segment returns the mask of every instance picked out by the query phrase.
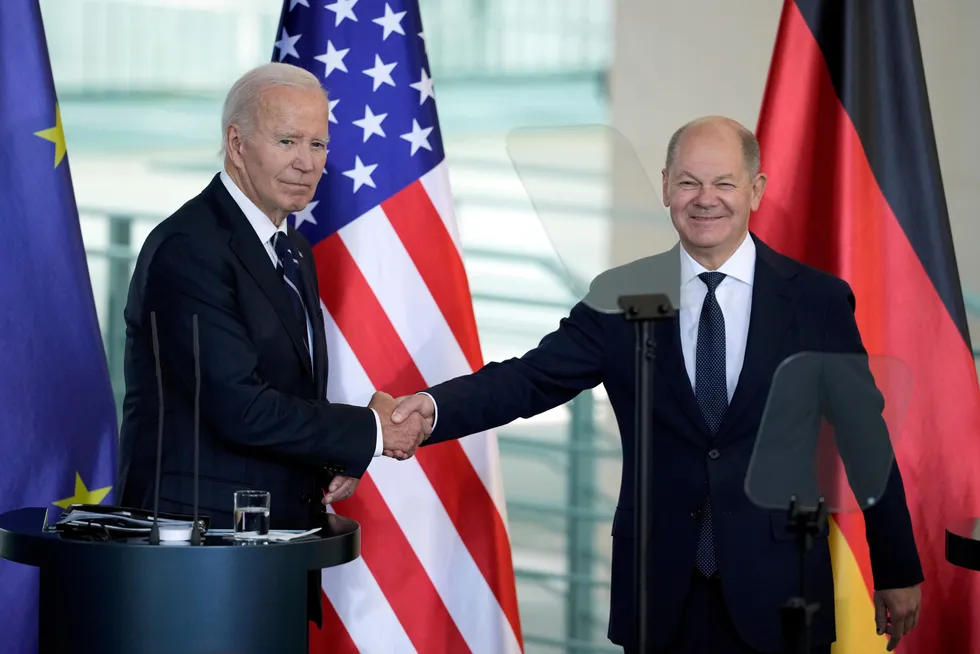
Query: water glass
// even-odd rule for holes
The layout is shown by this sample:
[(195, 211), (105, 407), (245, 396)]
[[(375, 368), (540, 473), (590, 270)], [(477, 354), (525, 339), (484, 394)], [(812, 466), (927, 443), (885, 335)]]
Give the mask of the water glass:
[(234, 516), (235, 520), (234, 533), (235, 538), (244, 539), (255, 539), (264, 537), (269, 533), (271, 496), (269, 492), (258, 490), (239, 490), (234, 493)]

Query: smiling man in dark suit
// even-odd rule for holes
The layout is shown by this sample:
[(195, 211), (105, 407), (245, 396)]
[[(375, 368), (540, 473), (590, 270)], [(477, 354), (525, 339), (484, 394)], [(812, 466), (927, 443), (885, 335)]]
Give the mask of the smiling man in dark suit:
[[(158, 415), (157, 383), (151, 331), (151, 311), (156, 317), (165, 401), (160, 511), (191, 513), (193, 501), (194, 401), (193, 315), (198, 317), (200, 353), (200, 506), (215, 528), (232, 527), (233, 491), (250, 488), (270, 491), (272, 529), (307, 529), (323, 514), (321, 489), (328, 491), (327, 503), (349, 497), (373, 458), (391, 445), (413, 450), (424, 435), (421, 419), (395, 426), (389, 420), (394, 399), (377, 392), (367, 407), (338, 404), (327, 401), (328, 355), (314, 259), (309, 242), (285, 222), (288, 215), (304, 209), (313, 197), (326, 161), (329, 113), (327, 96), (315, 75), (292, 65), (271, 63), (247, 72), (229, 91), (222, 116), (224, 168), (204, 190), (156, 227), (143, 245), (133, 274), (126, 311), (126, 393), (121, 434), (119, 487), (123, 506), (153, 507)], [(313, 608), (319, 613), (318, 589)]]
[[(802, 350), (864, 354), (854, 314), (854, 298), (847, 283), (774, 252), (748, 231), (749, 216), (760, 204), (768, 178), (760, 171), (758, 143), (751, 132), (729, 118), (709, 117), (684, 125), (670, 140), (663, 176), (663, 198), (681, 242), (672, 251), (602, 273), (592, 287), (619, 287), (639, 270), (670, 270), (681, 286), (678, 317), (656, 326), (657, 355), (653, 407), (654, 449), (649, 623), (654, 652), (693, 654), (726, 654), (781, 651), (780, 605), (798, 592), (797, 551), (783, 511), (764, 510), (750, 503), (743, 486), (773, 375), (780, 362)], [(399, 400), (395, 422), (420, 413), (434, 428), (425, 445), (480, 432), (562, 405), (583, 390), (604, 384), (623, 436), (623, 475), (618, 507), (614, 518), (609, 639), (633, 653), (633, 540), (634, 326), (619, 315), (603, 314), (580, 302), (554, 331), (523, 357), (498, 363)], [(914, 626), (918, 615), (922, 574), (900, 474), (894, 467), (882, 500), (865, 514), (875, 584), (878, 631), (891, 633), (890, 648)], [(833, 579), (826, 531), (816, 538), (808, 568), (808, 599), (822, 606), (811, 628), (813, 652), (828, 653), (835, 637)]]

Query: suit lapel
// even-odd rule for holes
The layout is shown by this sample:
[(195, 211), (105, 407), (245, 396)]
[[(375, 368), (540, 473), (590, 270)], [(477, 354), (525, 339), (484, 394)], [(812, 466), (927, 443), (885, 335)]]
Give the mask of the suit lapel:
[(799, 295), (798, 290), (789, 280), (793, 273), (779, 262), (772, 251), (756, 238), (757, 255), (751, 305), (751, 312), (745, 353), (738, 383), (731, 402), (714, 440), (721, 440), (738, 420), (759, 391), (766, 387), (779, 361), (778, 356), (783, 350), (782, 344), (789, 330)]
[(306, 328), (293, 317), (293, 311), (283, 283), (271, 262), (269, 256), (242, 212), (216, 175), (210, 186), (210, 198), (215, 203), (216, 213), (226, 219), (232, 234), (230, 245), (233, 251), (272, 305), (299, 356), (303, 368), (312, 378), (313, 372), (308, 351), (303, 341)]

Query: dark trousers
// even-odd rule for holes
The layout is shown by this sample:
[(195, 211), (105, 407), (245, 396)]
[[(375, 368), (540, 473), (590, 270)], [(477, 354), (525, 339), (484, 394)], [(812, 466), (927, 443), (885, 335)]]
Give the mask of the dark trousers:
[[(763, 654), (745, 644), (740, 637), (732, 621), (724, 600), (720, 580), (716, 578), (708, 579), (695, 571), (682, 614), (680, 627), (675, 642), (665, 649), (652, 650), (649, 654)], [(831, 645), (811, 648), (811, 654), (831, 654)], [(640, 654), (637, 648), (624, 648), (625, 654)]]

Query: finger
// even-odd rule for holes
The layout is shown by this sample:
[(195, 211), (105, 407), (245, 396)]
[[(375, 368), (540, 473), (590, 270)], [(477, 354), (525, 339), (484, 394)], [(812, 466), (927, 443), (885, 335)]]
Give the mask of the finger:
[(902, 637), (900, 633), (897, 635), (892, 635), (890, 639), (886, 648), (887, 651), (893, 651), (897, 648)]
[(341, 476), (335, 476), (331, 481), (328, 486), (328, 494), (335, 493), (345, 482), (345, 478)]
[(326, 503), (330, 504), (348, 499), (352, 495), (354, 486), (354, 479), (347, 478), (337, 489), (331, 489), (326, 498)]
[(903, 635), (909, 634), (915, 625), (916, 616), (914, 611), (909, 612), (904, 621), (904, 626)]
[(874, 598), (876, 631), (879, 636), (886, 632), (887, 624), (887, 609), (882, 599), (877, 594)]
[(392, 413), (391, 420), (396, 424), (400, 423), (413, 413), (421, 411), (424, 406), (424, 398), (417, 396), (407, 396), (404, 401), (397, 405), (396, 410)]
[(919, 617), (920, 610), (920, 606), (917, 606), (913, 614), (913, 621), (912, 625), (913, 629), (917, 625)]

